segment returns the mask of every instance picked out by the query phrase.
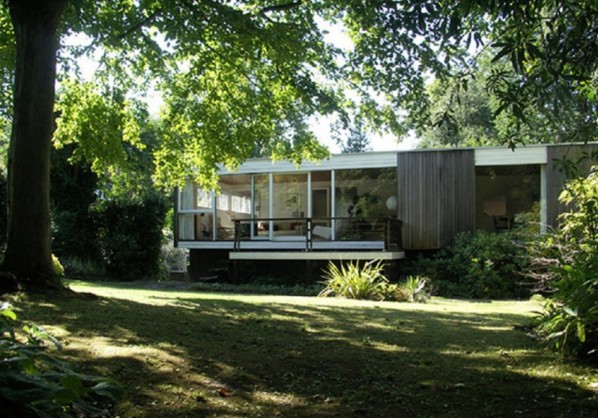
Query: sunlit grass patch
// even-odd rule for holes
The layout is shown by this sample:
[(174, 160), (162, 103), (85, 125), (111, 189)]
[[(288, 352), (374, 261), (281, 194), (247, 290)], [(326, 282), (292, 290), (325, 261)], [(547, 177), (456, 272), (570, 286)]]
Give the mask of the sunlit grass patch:
[[(75, 291), (91, 293), (98, 296), (29, 296), (18, 303), (32, 320), (52, 328), (67, 342), (65, 354), (81, 362), (84, 367), (114, 376), (128, 386), (127, 395), (114, 413), (126, 417), (323, 416), (514, 416), (518, 410), (529, 416), (592, 416), (597, 393), (591, 387), (597, 376), (594, 369), (560, 363), (522, 330), (540, 306), (533, 302), (473, 302), (432, 298), (427, 304), (360, 301), (325, 298), (202, 293), (185, 290), (136, 289), (132, 284), (76, 284), (71, 285)], [(525, 402), (540, 393), (555, 394), (542, 402)]]

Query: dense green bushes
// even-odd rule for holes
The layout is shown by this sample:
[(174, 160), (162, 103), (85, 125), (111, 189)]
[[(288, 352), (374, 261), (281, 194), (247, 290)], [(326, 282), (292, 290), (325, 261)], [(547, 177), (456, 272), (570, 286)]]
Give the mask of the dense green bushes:
[[(55, 212), (54, 216), (57, 233), (57, 253), (64, 265), (66, 276), (90, 279), (108, 277), (120, 280), (157, 279), (163, 270), (161, 252), (163, 241), (163, 229), (167, 208), (167, 201), (162, 195), (155, 193), (141, 198), (104, 200), (90, 207), (87, 214), (70, 211)], [(80, 250), (72, 248), (76, 242), (80, 242)], [(76, 218), (81, 218), (82, 222), (78, 223)], [(81, 229), (76, 227), (82, 225)]]
[[(163, 269), (160, 252), (164, 240), (162, 232), (164, 224), (167, 204), (163, 193), (152, 189), (151, 180), (151, 162), (144, 161), (144, 156), (135, 156), (118, 170), (108, 170), (103, 174), (93, 170), (90, 163), (76, 157), (78, 148), (74, 143), (52, 151), (51, 192), (53, 239), (53, 251), (64, 264), (66, 276), (89, 279), (107, 277), (119, 280), (150, 279), (158, 278)], [(132, 167), (139, 171), (130, 172)]]
[(98, 232), (100, 247), (108, 275), (123, 280), (157, 278), (161, 271), (160, 255), (163, 239), (162, 230), (167, 209), (167, 202), (161, 195), (153, 194), (144, 198), (131, 201), (121, 199), (102, 202), (95, 210), (99, 226)]
[(442, 250), (431, 257), (420, 256), (405, 266), (403, 272), (407, 274), (417, 274), (429, 277), (437, 295), (448, 297), (499, 299), (530, 297), (529, 287), (523, 274), (529, 262), (526, 247), (521, 235), (516, 232), (510, 232), (498, 234), (479, 230), (474, 233), (466, 232), (459, 234), (456, 238), (452, 246)]
[(531, 273), (542, 284), (554, 292), (545, 308), (538, 329), (550, 345), (564, 353), (598, 360), (598, 174), (595, 167), (593, 171), (587, 178), (580, 178), (569, 182), (565, 191), (560, 198), (561, 202), (570, 205), (573, 209), (561, 216), (561, 227), (553, 234), (548, 235), (534, 247), (533, 262)]
[(79, 161), (74, 163), (70, 158), (74, 149), (72, 145), (58, 150), (52, 149), (51, 191), (50, 189), (52, 216), (52, 250), (61, 260), (68, 257), (86, 260), (100, 260), (100, 255), (98, 243), (96, 219), (90, 209), (98, 198), (99, 178), (86, 163)]

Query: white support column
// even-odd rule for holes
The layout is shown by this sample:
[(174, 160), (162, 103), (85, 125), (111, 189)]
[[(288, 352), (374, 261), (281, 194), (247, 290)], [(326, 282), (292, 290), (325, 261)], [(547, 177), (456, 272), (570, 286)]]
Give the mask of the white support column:
[(307, 217), (312, 217), (312, 173), (311, 171), (307, 173)]
[(253, 173), (250, 177), (250, 202), (251, 206), (250, 213), (250, 239), (254, 239), (254, 238), (256, 234), (255, 227), (254, 228), (255, 223), (253, 220), (255, 217), (255, 176)]
[[(336, 195), (335, 190), (336, 192), (335, 181), (335, 170), (331, 170), (331, 186), (330, 184), (331, 190), (331, 217), (335, 218), (336, 214)], [(336, 240), (336, 221), (333, 219), (331, 223), (331, 240), (334, 241)]]
[(217, 201), (217, 197), (216, 193), (212, 191), (211, 193), (212, 201), (212, 240), (217, 240), (217, 224)]
[(548, 223), (547, 214), (547, 167), (545, 163), (539, 166), (541, 167), (540, 178), (540, 232), (545, 234), (547, 231), (547, 221)]
[[(269, 218), (271, 219), (273, 218), (274, 200), (274, 175), (270, 171), (269, 176)], [(269, 220), (268, 236), (269, 240), (273, 240), (273, 231), (274, 225), (273, 221)]]

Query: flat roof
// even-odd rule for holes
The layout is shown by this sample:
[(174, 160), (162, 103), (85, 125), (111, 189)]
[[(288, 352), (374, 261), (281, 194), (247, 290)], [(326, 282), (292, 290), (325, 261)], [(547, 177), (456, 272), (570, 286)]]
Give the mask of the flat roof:
[[(281, 173), (309, 172), (331, 170), (375, 168), (391, 168), (397, 166), (397, 156), (411, 153), (430, 152), (474, 151), (475, 166), (517, 165), (536, 164), (547, 164), (547, 147), (585, 145), (580, 143), (575, 144), (567, 143), (565, 144), (538, 144), (522, 145), (512, 149), (505, 146), (501, 147), (423, 149), (337, 154), (332, 154), (327, 158), (317, 162), (306, 161), (299, 165), (286, 160), (275, 161), (269, 158), (250, 158), (235, 171), (223, 169), (218, 172), (222, 175), (231, 174)], [(598, 143), (587, 143), (587, 145), (594, 145)]]
[(238, 170), (234, 171), (230, 171), (223, 169), (218, 172), (222, 175), (229, 174), (273, 173), (304, 172), (347, 169), (376, 168), (385, 168), (396, 167), (397, 159), (397, 151), (385, 151), (383, 152), (371, 152), (339, 154), (334, 154), (327, 158), (316, 162), (305, 161), (299, 166), (290, 161), (284, 160), (274, 161), (268, 158), (259, 158), (249, 159), (240, 166)]

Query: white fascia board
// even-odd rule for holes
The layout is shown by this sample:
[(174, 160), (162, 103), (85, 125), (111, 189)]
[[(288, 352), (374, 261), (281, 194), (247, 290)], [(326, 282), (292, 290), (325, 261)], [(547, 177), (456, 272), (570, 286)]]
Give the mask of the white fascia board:
[(212, 250), (215, 249), (219, 249), (234, 250), (234, 242), (230, 241), (214, 241), (210, 240), (202, 241), (191, 241), (179, 240), (177, 246), (178, 248), (191, 249), (208, 249)]
[(237, 171), (229, 171), (223, 168), (219, 172), (220, 175), (231, 174), (283, 173), (290, 173), (345, 169), (381, 168), (396, 167), (397, 151), (390, 151), (388, 152), (374, 152), (347, 154), (335, 154), (326, 159), (316, 162), (303, 162), (300, 167), (289, 161), (274, 161), (266, 158), (250, 159), (241, 165)]
[(383, 251), (335, 251), (331, 252), (327, 251), (317, 252), (229, 252), (229, 260), (325, 260), (372, 260), (376, 259), (389, 260), (403, 259), (406, 254), (402, 251), (389, 252)]
[(547, 145), (532, 145), (525, 147), (521, 146), (512, 150), (508, 148), (478, 148), (474, 149), (475, 162), (475, 166), (491, 166), (514, 165), (543, 164), (547, 163)]

